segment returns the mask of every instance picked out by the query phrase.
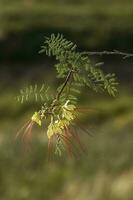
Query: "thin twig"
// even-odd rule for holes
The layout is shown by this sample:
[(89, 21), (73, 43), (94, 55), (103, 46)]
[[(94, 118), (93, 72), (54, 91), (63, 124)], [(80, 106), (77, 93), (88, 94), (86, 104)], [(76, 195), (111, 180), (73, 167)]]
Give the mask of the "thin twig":
[(67, 75), (65, 80), (60, 90), (61, 91), (58, 91), (56, 96), (51, 105), (51, 109), (53, 109), (54, 108), (62, 93), (66, 86), (69, 81), (73, 71), (73, 68), (71, 68), (71, 69), (68, 73), (68, 75)]
[(84, 52), (80, 54), (85, 55), (97, 55), (101, 56), (106, 55), (119, 55), (123, 57), (123, 59), (130, 58), (128, 57), (133, 57), (133, 54), (131, 53), (127, 53), (116, 50), (110, 51), (108, 51), (104, 50), (106, 51), (96, 52)]
[(57, 101), (59, 99), (61, 94), (66, 86), (71, 76), (73, 69), (71, 69), (68, 73), (68, 74), (63, 84), (61, 89), (60, 90), (57, 94), (56, 99)]

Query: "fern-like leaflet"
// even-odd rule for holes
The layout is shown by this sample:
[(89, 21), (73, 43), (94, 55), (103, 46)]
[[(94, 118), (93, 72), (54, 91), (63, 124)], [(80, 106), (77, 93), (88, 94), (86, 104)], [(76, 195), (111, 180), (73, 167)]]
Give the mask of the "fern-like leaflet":
[(49, 87), (43, 84), (42, 84), (40, 88), (36, 83), (34, 86), (30, 85), (30, 86), (20, 90), (20, 94), (16, 97), (17, 101), (23, 103), (26, 101), (28, 102), (29, 101), (34, 101), (38, 102), (37, 101), (41, 102), (48, 101), (50, 100)]
[(89, 57), (84, 55), (82, 51), (81, 53), (76, 51), (76, 45), (69, 41), (64, 38), (63, 35), (58, 34), (56, 37), (53, 33), (50, 38), (46, 38), (46, 39), (40, 53), (44, 52), (46, 55), (51, 56), (55, 56), (55, 57), (58, 62), (55, 66), (57, 71), (57, 77), (60, 78), (65, 78), (66, 75), (70, 69), (73, 69), (73, 79), (74, 81), (90, 88), (97, 92), (106, 91), (111, 95), (114, 96), (116, 95), (117, 91), (116, 87), (118, 83), (117, 84), (116, 78), (114, 74), (104, 74), (102, 70), (91, 63)]

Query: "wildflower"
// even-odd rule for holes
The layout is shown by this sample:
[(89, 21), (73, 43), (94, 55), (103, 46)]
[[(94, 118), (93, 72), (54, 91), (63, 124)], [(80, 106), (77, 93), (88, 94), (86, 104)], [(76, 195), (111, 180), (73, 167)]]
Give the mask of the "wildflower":
[[(50, 153), (54, 153), (59, 155), (60, 157), (63, 149), (63, 151), (66, 149), (69, 155), (76, 157), (78, 157), (77, 152), (79, 153), (79, 151), (83, 150), (82, 152), (84, 151), (82, 145), (78, 136), (77, 132), (72, 129), (73, 128), (69, 126), (71, 125), (70, 121), (69, 121), (65, 119), (59, 119), (54, 121), (53, 118), (52, 120), (49, 126), (48, 125), (47, 135), (49, 140), (48, 144), (48, 148), (49, 156), (50, 158)], [(55, 143), (55, 148), (54, 146)]]
[(69, 104), (70, 101), (68, 99), (65, 104), (61, 107), (61, 117), (59, 116), (57, 117), (59, 118), (54, 121), (53, 116), (51, 117), (51, 121), (49, 126), (48, 127), (47, 134), (49, 140), (53, 135), (62, 134), (63, 134), (64, 129), (69, 126), (74, 119), (75, 119), (76, 115), (75, 109), (76, 109), (75, 105)]
[(53, 121), (53, 117), (52, 116), (51, 122), (48, 127), (47, 134), (49, 140), (53, 135), (59, 134), (62, 134), (62, 129), (63, 127), (60, 120)]
[(69, 121), (70, 121), (74, 120), (76, 116), (76, 111), (75, 113), (76, 107), (76, 106), (68, 103), (71, 101), (67, 100), (66, 102), (62, 107), (62, 117)]
[[(69, 101), (71, 100), (67, 100), (63, 105), (59, 107), (59, 111), (50, 115), (51, 119), (50, 124), (49, 123), (47, 130), (48, 144), (48, 148), (49, 158), (51, 153), (53, 154), (51, 155), (57, 154), (61, 157), (62, 151), (66, 150), (69, 155), (76, 157), (78, 157), (79, 153), (85, 153), (84, 147), (81, 142), (77, 131), (75, 127), (78, 127), (78, 129), (87, 132), (87, 130), (78, 123), (78, 113), (83, 111), (79, 108), (78, 108)], [(27, 144), (31, 141), (32, 135), (32, 129), (35, 124), (39, 125), (37, 126), (42, 126), (42, 119), (46, 116), (42, 116), (42, 113), (38, 112), (35, 112), (31, 118), (20, 130), (17, 134), (16, 139), (23, 130), (22, 140)], [(47, 117), (46, 113), (45, 114)]]
[(48, 127), (47, 134), (49, 141), (48, 149), (50, 154), (51, 149), (54, 150), (50, 147), (53, 146), (54, 140), (56, 144), (55, 146), (55, 150), (54, 153), (56, 153), (61, 156), (61, 152), (62, 148), (64, 151), (64, 146), (65, 146), (67, 151), (69, 154), (70, 155), (76, 156), (78, 149), (83, 150), (83, 148), (79, 138), (78, 135), (75, 130), (72, 129), (73, 122), (75, 119), (77, 114), (76, 110), (76, 106), (69, 103), (70, 101), (68, 100), (61, 108), (61, 115), (56, 117), (58, 118), (55, 121), (52, 115), (51, 120), (51, 121)]

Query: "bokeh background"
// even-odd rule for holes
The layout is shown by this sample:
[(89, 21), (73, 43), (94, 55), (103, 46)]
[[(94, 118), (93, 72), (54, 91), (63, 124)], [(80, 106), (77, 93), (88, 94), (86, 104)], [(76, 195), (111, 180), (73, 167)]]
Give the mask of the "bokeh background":
[(92, 62), (104, 62), (102, 69), (106, 72), (115, 72), (119, 81), (119, 92), (116, 98), (109, 97), (106, 95), (99, 95), (87, 90), (80, 97), (80, 104), (85, 105), (97, 111), (82, 115), (81, 122), (93, 133), (93, 137), (87, 137), (86, 142), (88, 155), (82, 157), (78, 160), (72, 159), (68, 157), (56, 158), (51, 164), (47, 160), (47, 141), (43, 130), (35, 129), (31, 152), (25, 152), (21, 146), (21, 142), (13, 140), (17, 131), (28, 119), (36, 109), (36, 103), (22, 105), (16, 102), (15, 98), (21, 87), (36, 83), (40, 84), (45, 83), (50, 84), (54, 93), (57, 82), (55, 78), (55, 72), (53, 67), (54, 59), (49, 59), (44, 55), (39, 55), (38, 52), (44, 40), (44, 36), (48, 36), (52, 33), (63, 33), (65, 37), (71, 40), (77, 44), (79, 50), (94, 51), (111, 50), (115, 49), (126, 52), (133, 52), (133, 0), (36, 0), (0, 0), (0, 200), (25, 200), (29, 199), (36, 200), (119, 200), (133, 200), (133, 91), (133, 58), (123, 59), (119, 56), (91, 57)]

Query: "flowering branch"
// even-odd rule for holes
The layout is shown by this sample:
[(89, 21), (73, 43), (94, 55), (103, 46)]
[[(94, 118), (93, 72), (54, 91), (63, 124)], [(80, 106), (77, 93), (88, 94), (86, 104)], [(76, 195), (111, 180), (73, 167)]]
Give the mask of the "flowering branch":
[[(77, 155), (76, 149), (83, 150), (82, 145), (79, 139), (78, 134), (74, 127), (74, 124), (79, 125), (76, 123), (80, 111), (81, 113), (83, 109), (82, 109), (77, 106), (77, 94), (80, 93), (83, 87), (86, 87), (93, 90), (97, 92), (107, 92), (110, 96), (115, 96), (117, 92), (117, 84), (116, 78), (114, 74), (106, 74), (99, 68), (92, 64), (88, 56), (89, 54), (92, 55), (115, 54), (119, 52), (109, 52), (106, 51), (102, 52), (76, 52), (76, 45), (70, 41), (66, 40), (62, 35), (58, 34), (56, 37), (53, 33), (50, 37), (46, 38), (40, 52), (44, 53), (48, 56), (54, 56), (57, 62), (55, 66), (57, 73), (57, 78), (64, 79), (64, 81), (57, 89), (57, 93), (54, 98), (48, 93), (48, 89), (45, 90), (46, 87), (42, 87), (37, 92), (37, 86), (25, 90), (21, 90), (18, 100), (22, 101), (30, 99), (30, 94), (37, 99), (38, 95), (42, 100), (42, 106), (40, 110), (35, 112), (31, 118), (22, 129), (18, 132), (17, 137), (24, 129), (23, 137), (23, 141), (30, 141), (33, 126), (36, 124), (41, 127), (43, 123), (48, 124), (47, 128), (48, 146), (50, 152), (60, 155), (65, 148), (68, 153), (74, 156)], [(118, 54), (125, 56), (130, 56), (121, 52), (120, 52)], [(84, 128), (82, 130), (87, 133)], [(45, 95), (42, 94), (44, 90)]]

